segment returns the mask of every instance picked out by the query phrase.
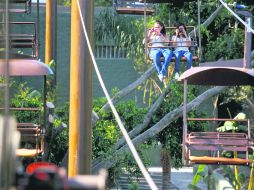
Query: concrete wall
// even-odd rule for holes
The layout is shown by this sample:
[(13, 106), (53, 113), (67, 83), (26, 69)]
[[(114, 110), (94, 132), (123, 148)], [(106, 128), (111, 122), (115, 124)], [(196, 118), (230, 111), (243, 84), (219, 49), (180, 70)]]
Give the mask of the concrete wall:
[[(69, 100), (69, 83), (70, 75), (69, 77), (70, 63), (70, 17), (71, 15), (69, 7), (62, 7), (58, 6), (57, 31), (57, 102), (62, 103)], [(109, 92), (115, 87), (119, 89), (123, 88), (137, 79), (139, 75), (134, 69), (132, 61), (127, 59), (98, 59), (97, 62), (106, 86)], [(40, 37), (40, 58), (44, 63), (45, 49), (45, 9), (45, 5), (40, 5), (40, 32), (39, 30)], [(33, 6), (31, 14), (21, 14), (17, 16), (15, 15), (11, 16), (12, 21), (32, 21), (36, 22), (36, 8)], [(28, 81), (29, 85), (42, 89), (42, 79), (22, 77), (17, 78), (22, 81)], [(93, 96), (97, 97), (104, 96), (98, 83), (97, 77), (93, 73)], [(22, 29), (21, 28), (22, 32), (26, 32), (27, 29)], [(134, 97), (134, 94), (128, 97)]]

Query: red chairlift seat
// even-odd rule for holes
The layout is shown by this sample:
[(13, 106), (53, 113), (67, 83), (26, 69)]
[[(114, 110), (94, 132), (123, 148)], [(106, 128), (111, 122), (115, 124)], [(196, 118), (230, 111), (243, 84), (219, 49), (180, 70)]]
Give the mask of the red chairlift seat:
[[(249, 139), (248, 135), (244, 133), (212, 132), (192, 132), (188, 134), (186, 144), (186, 160), (191, 164), (217, 164), (240, 165), (246, 165), (254, 163), (254, 160), (248, 159), (248, 152), (252, 151), (253, 142)], [(237, 157), (224, 157), (223, 154), (224, 151), (231, 152), (238, 152)], [(216, 153), (216, 156), (200, 156), (195, 155), (195, 152), (201, 154), (202, 151), (204, 155), (208, 153), (208, 151), (212, 151)]]

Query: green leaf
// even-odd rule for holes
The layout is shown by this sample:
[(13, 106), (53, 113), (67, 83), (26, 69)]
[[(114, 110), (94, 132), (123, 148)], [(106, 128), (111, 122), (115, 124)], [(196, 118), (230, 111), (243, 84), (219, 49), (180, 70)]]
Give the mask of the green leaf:
[(202, 190), (200, 188), (192, 184), (189, 184), (187, 187), (192, 190)]
[(207, 166), (206, 165), (202, 165), (202, 164), (198, 166), (198, 169), (194, 177), (193, 176), (192, 184), (195, 185), (199, 182), (201, 178), (205, 176), (204, 173), (205, 172), (207, 172)]

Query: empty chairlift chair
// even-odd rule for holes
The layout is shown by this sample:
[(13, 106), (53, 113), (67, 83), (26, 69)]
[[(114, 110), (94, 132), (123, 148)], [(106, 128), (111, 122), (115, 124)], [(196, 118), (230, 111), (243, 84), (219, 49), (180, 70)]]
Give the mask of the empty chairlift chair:
[(145, 15), (150, 15), (154, 14), (155, 10), (151, 8), (151, 5), (147, 4), (141, 3), (137, 0), (114, 0), (114, 7), (117, 13), (120, 14), (129, 14), (138, 15), (142, 15), (147, 14)]
[[(38, 49), (36, 31), (36, 23), (34, 22), (11, 22), (9, 23), (10, 27), (10, 32), (8, 36), (9, 37), (8, 41), (12, 59), (13, 58), (18, 58), (26, 56), (29, 58), (38, 58)], [(6, 36), (5, 34), (1, 34), (0, 37), (0, 44), (1, 48), (5, 48)], [(1, 23), (2, 27), (5, 23)]]
[(42, 128), (41, 119), (42, 115), (41, 117), (42, 111), (38, 108), (11, 108), (11, 111), (22, 113), (27, 113), (26, 115), (28, 116), (27, 121), (25, 120), (24, 122), (24, 118), (18, 121), (17, 124), (17, 129), (20, 133), (21, 135), (21, 139), (20, 148), (16, 151), (17, 156), (30, 157), (35, 157), (44, 152), (44, 131), (46, 131)]
[[(232, 60), (206, 63), (198, 67), (194, 67), (186, 71), (180, 76), (179, 81), (184, 83), (184, 105), (183, 114), (184, 118), (183, 135), (183, 164), (187, 165), (192, 164), (210, 164), (241, 165), (250, 165), (254, 163), (254, 161), (249, 155), (253, 154), (254, 148), (254, 144), (250, 134), (250, 125), (248, 119), (206, 118), (191, 118), (187, 119), (187, 84), (202, 85), (230, 86), (245, 85), (254, 85), (254, 71), (251, 69), (238, 67), (243, 64), (243, 59), (238, 60)], [(241, 122), (242, 125), (246, 126), (246, 132), (224, 132), (220, 131), (208, 132), (188, 132), (188, 123), (191, 121), (214, 121), (225, 122), (229, 121), (234, 122)], [(224, 151), (233, 153), (231, 157), (227, 157), (223, 155)], [(210, 150), (214, 154), (207, 154)]]
[[(28, 157), (36, 157), (41, 153), (43, 153), (44, 149), (44, 131), (41, 124), (41, 109), (37, 108), (10, 108), (9, 110), (13, 116), (17, 118), (17, 129), (20, 133), (21, 139), (20, 146), (21, 147), (17, 149), (16, 154), (17, 156)], [(1, 108), (1, 111), (3, 111), (3, 108)]]

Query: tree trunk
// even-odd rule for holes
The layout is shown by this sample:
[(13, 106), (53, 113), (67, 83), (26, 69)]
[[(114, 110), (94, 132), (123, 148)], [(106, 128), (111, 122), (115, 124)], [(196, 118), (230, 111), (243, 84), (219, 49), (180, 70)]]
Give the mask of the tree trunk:
[(170, 150), (169, 150), (166, 148), (162, 148), (161, 151), (161, 158), (162, 174), (162, 190), (170, 190), (171, 186), (171, 157)]
[[(173, 82), (175, 82), (175, 80), (172, 80), (163, 91), (161, 94), (150, 108), (148, 112), (145, 116), (142, 123), (136, 126), (129, 132), (128, 133), (130, 137), (131, 139), (140, 133), (147, 127), (151, 120), (153, 115), (157, 110), (160, 106), (164, 100), (164, 99), (171, 89), (170, 87)], [(117, 141), (115, 149), (117, 150), (118, 149), (126, 143), (125, 139), (122, 136), (122, 138)]]

